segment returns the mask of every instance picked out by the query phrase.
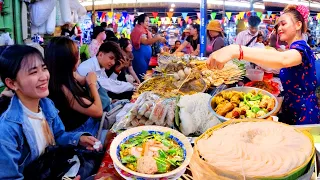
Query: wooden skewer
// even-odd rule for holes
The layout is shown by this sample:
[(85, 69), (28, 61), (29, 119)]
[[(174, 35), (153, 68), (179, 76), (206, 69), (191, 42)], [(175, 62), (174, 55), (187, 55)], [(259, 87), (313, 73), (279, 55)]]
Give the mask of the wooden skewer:
[(182, 83), (179, 87), (178, 90), (178, 92), (185, 83), (186, 83), (192, 72), (191, 72)]
[(62, 177), (62, 180), (72, 180), (72, 179), (66, 176)]

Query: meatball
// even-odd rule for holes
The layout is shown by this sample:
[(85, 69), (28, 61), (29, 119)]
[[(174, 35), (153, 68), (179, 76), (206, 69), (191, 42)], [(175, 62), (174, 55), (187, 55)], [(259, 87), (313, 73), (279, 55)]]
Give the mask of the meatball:
[(142, 157), (137, 160), (137, 171), (144, 174), (153, 174), (157, 172), (158, 171), (157, 166), (155, 159), (151, 157), (145, 156), (146, 157)]

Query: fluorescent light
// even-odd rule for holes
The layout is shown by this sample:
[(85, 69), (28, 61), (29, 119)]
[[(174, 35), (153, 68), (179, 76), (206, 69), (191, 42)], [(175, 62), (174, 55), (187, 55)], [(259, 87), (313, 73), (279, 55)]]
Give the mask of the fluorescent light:
[[(282, 1), (276, 0), (262, 0), (265, 2), (270, 2), (282, 4), (290, 4), (303, 5), (309, 7), (309, 2), (305, 1), (302, 1), (298, 2), (300, 1), (284, 0), (280, 0)], [(311, 4), (310, 2), (310, 7), (313, 8), (320, 8), (320, 3), (316, 3), (312, 2)]]
[[(157, 3), (161, 2), (176, 3), (189, 3), (200, 4), (201, 1), (199, 0), (146, 0), (122, 0), (121, 3), (122, 4), (129, 3)], [(245, 2), (225, 1), (225, 5), (226, 6), (241, 7), (246, 8), (250, 8), (250, 4), (249, 2)], [(96, 0), (95, 3), (95, 5), (105, 5), (112, 4), (112, 0), (103, 0), (98, 1)], [(221, 0), (208, 0), (207, 4), (222, 5), (224, 4), (224, 2)], [(255, 4), (253, 5), (255, 9), (265, 9), (265, 8), (264, 4)], [(92, 2), (91, 1), (87, 1), (85, 2), (84, 2), (79, 3), (83, 6), (92, 6)], [(117, 3), (113, 2), (113, 4), (120, 4), (120, 3)], [(274, 0), (276, 1), (278, 0)]]

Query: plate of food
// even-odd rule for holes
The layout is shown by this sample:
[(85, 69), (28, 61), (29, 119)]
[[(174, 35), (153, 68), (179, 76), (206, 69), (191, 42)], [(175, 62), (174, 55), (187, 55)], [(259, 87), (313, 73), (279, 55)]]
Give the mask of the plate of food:
[[(147, 80), (141, 83), (137, 89), (138, 94), (142, 94), (144, 92), (151, 91), (161, 96), (162, 97), (170, 98), (171, 97), (175, 97), (179, 95), (192, 94), (194, 94), (198, 92), (203, 92), (207, 89), (207, 85), (199, 74), (199, 77), (195, 77), (197, 73), (193, 73), (195, 74), (190, 75), (186, 81), (186, 77), (183, 78), (178, 80), (172, 75), (160, 76), (154, 77)], [(181, 87), (179, 86), (182, 85)]]
[(277, 110), (278, 106), (278, 102), (275, 96), (268, 92), (264, 90), (256, 88), (250, 87), (235, 87), (224, 90), (212, 97), (209, 103), (210, 108), (213, 114), (218, 117), (222, 121), (226, 121), (232, 119), (240, 119), (253, 118), (264, 119), (270, 116)]
[(118, 135), (113, 141), (110, 148), (110, 154), (116, 168), (119, 173), (127, 179), (150, 179), (154, 180), (163, 179), (176, 179), (185, 172), (186, 168), (190, 162), (192, 156), (193, 150), (188, 138), (179, 132), (170, 128), (155, 126), (142, 126), (127, 130)]

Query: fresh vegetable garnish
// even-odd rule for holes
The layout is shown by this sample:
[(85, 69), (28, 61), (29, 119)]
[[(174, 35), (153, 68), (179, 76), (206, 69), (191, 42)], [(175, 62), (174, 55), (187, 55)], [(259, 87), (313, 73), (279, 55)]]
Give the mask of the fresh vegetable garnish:
[(259, 107), (252, 107), (251, 109), (253, 113), (256, 113), (261, 110)]
[(135, 156), (129, 155), (130, 156), (126, 156), (121, 159), (121, 162), (124, 163), (132, 163), (137, 161), (137, 158)]
[(170, 138), (171, 134), (168, 132), (162, 134), (158, 133), (150, 133), (146, 131), (142, 131), (140, 134), (130, 139), (124, 143), (119, 146), (121, 147), (120, 154), (121, 162), (128, 168), (134, 171), (150, 174), (161, 173), (165, 173), (179, 167), (184, 160), (184, 156), (183, 150), (175, 141)]

